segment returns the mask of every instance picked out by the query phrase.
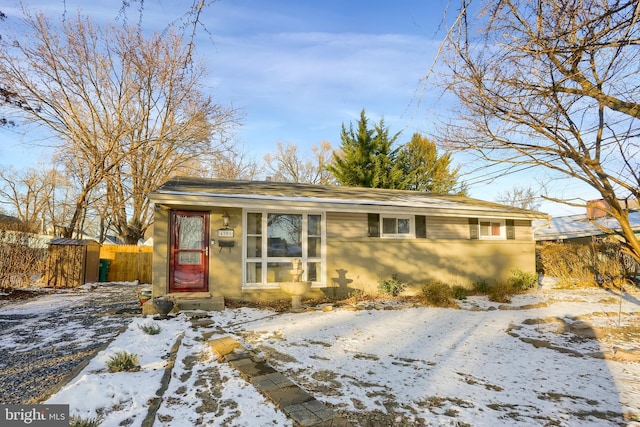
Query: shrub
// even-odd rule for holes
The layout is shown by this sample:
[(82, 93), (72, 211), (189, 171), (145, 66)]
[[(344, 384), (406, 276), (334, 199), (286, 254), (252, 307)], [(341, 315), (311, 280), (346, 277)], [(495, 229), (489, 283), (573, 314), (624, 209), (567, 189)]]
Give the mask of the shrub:
[(139, 324), (138, 327), (141, 331), (148, 335), (156, 335), (160, 333), (161, 332), (161, 328), (158, 324), (154, 323), (150, 323), (148, 324)]
[(593, 256), (589, 247), (584, 245), (551, 243), (545, 243), (542, 247), (540, 253), (541, 260), (545, 274), (558, 280), (558, 286), (563, 287), (572, 287), (578, 285), (586, 286), (595, 284), (595, 277), (591, 263)]
[(515, 292), (521, 292), (532, 288), (536, 286), (538, 282), (538, 278), (537, 274), (533, 273), (525, 272), (519, 269), (515, 269), (511, 271), (511, 276), (508, 280), (511, 286)]
[(452, 305), (453, 292), (449, 285), (437, 281), (425, 284), (422, 288), (422, 294), (427, 303), (434, 306), (439, 307), (448, 307)]
[(543, 268), (546, 275), (556, 278), (560, 287), (607, 285), (617, 286), (626, 282), (635, 272), (636, 264), (629, 256), (623, 253), (620, 242), (609, 238), (604, 238), (587, 245), (579, 244), (569, 244), (547, 243), (543, 244), (540, 249), (540, 257)]
[(464, 300), (467, 298), (468, 294), (468, 290), (464, 287), (459, 285), (456, 285), (451, 288), (452, 290), (452, 297), (458, 300)]
[(503, 283), (498, 283), (490, 287), (488, 294), (488, 300), (501, 303), (511, 303), (511, 297), (514, 293), (514, 290), (509, 282), (501, 282)]
[(383, 293), (391, 295), (395, 297), (399, 295), (406, 287), (405, 283), (399, 280), (396, 274), (393, 274), (390, 279), (384, 280), (379, 280), (378, 290)]
[(620, 242), (612, 238), (604, 238), (593, 243), (592, 247), (594, 254), (594, 270), (596, 275), (597, 283), (602, 286), (611, 285), (617, 287), (623, 287), (625, 283), (632, 282), (636, 272), (637, 265), (630, 255), (624, 253)]
[(31, 242), (35, 244), (38, 240), (32, 234), (20, 231), (2, 229), (3, 224), (0, 224), (0, 289), (7, 290), (32, 285), (35, 279), (44, 275), (46, 262), (47, 253), (47, 249), (37, 249), (29, 247), (26, 243)]
[(86, 418), (88, 419), (72, 416), (70, 419), (70, 427), (99, 427), (103, 421), (100, 417), (94, 418)]
[(140, 369), (138, 355), (134, 354), (124, 351), (118, 352), (114, 355), (107, 361), (107, 365), (111, 373), (112, 372), (125, 372), (136, 371)]
[[(354, 289), (353, 291), (349, 292), (348, 296), (341, 301), (347, 304), (356, 304), (359, 302), (364, 302), (372, 300), (373, 296), (364, 292), (362, 289)], [(287, 299), (286, 302), (289, 306), (291, 302), (290, 299)]]
[(490, 286), (488, 282), (484, 280), (480, 280), (480, 281), (474, 283), (473, 286), (473, 290), (476, 292), (483, 294), (488, 294), (490, 290)]

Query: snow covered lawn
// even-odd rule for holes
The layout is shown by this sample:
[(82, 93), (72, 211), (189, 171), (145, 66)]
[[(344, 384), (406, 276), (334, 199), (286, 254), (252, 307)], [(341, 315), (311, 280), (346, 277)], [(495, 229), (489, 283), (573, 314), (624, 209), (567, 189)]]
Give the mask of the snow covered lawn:
[[(49, 403), (70, 403), (73, 414), (85, 417), (103, 415), (103, 426), (141, 425), (151, 400), (155, 397), (173, 344), (182, 337), (173, 372), (159, 408), (154, 426), (230, 425), (235, 426), (291, 425), (291, 421), (226, 364), (216, 361), (201, 334), (207, 332), (210, 339), (229, 335), (265, 356), (269, 363), (318, 399), (357, 425), (469, 425), (473, 426), (520, 425), (602, 426), (640, 425), (640, 362), (627, 360), (640, 348), (640, 293), (628, 294), (623, 299), (599, 289), (575, 291), (539, 291), (514, 297), (511, 304), (501, 305), (487, 301), (486, 297), (472, 297), (461, 304), (461, 310), (423, 307), (353, 310), (344, 308), (280, 314), (265, 310), (242, 308), (209, 313), (212, 325), (195, 329), (184, 314), (174, 319), (153, 321), (162, 327), (160, 335), (145, 335), (137, 325), (153, 322), (139, 317), (62, 390), (50, 398)], [(107, 373), (106, 359), (123, 349), (140, 355), (141, 371), (126, 373)], [(630, 356), (625, 359), (613, 360), (620, 355)]]

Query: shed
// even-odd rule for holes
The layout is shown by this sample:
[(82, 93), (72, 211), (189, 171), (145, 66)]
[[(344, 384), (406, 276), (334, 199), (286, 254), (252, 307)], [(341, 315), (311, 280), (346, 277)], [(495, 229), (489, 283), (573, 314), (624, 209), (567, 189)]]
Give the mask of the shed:
[(69, 287), (75, 287), (92, 282), (97, 282), (99, 278), (99, 270), (100, 244), (93, 240), (82, 240), (63, 238), (59, 238), (49, 241), (47, 264), (47, 286), (56, 288)]

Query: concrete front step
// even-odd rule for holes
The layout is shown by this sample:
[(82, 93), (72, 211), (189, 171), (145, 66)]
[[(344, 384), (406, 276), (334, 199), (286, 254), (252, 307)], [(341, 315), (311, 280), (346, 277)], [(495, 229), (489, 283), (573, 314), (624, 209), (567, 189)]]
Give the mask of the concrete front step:
[(218, 296), (212, 296), (205, 298), (186, 298), (178, 294), (171, 294), (171, 297), (174, 299), (175, 303), (180, 311), (191, 310), (216, 311), (223, 311), (225, 307), (224, 301), (224, 297)]

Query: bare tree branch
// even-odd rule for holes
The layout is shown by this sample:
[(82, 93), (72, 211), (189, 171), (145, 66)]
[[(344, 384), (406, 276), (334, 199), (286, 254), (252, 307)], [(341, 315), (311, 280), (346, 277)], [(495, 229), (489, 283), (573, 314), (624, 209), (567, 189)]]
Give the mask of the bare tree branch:
[(474, 15), (474, 20), (466, 19), (469, 2), (460, 0), (461, 15), (448, 34), (445, 60), (451, 72), (445, 87), (458, 98), (459, 106), (440, 137), (452, 149), (475, 151), (488, 162), (510, 165), (531, 165), (548, 169), (584, 182), (599, 192), (609, 206), (609, 213), (620, 223), (627, 251), (640, 261), (640, 244), (629, 224), (627, 211), (619, 199), (640, 197), (639, 163), (640, 153), (637, 141), (640, 131), (640, 48), (639, 3), (634, 0), (535, 0), (496, 0), (487, 2), (481, 14)]
[(134, 243), (143, 235), (151, 220), (150, 206), (146, 195), (170, 177), (185, 169), (196, 158), (217, 153), (239, 119), (236, 111), (216, 104), (211, 96), (203, 94), (201, 82), (205, 74), (204, 66), (193, 61), (192, 50), (175, 31), (144, 37), (136, 27), (114, 27), (98, 28), (88, 19), (81, 16), (56, 24), (40, 14), (32, 15), (24, 11), (27, 31), (22, 38), (0, 41), (0, 79), (14, 86), (24, 108), (19, 111), (28, 122), (42, 126), (54, 136), (56, 157), (77, 189), (73, 212), (67, 225), (67, 236), (78, 230), (89, 206), (94, 201), (106, 196), (113, 225), (126, 241)]
[(319, 146), (312, 146), (312, 157), (305, 159), (299, 153), (297, 146), (290, 144), (284, 145), (280, 142), (277, 142), (277, 150), (271, 153), (267, 153), (264, 157), (267, 173), (276, 181), (318, 184), (325, 185), (335, 184), (335, 179), (332, 173), (327, 170), (327, 166), (331, 161), (333, 154), (330, 143), (324, 140)]

